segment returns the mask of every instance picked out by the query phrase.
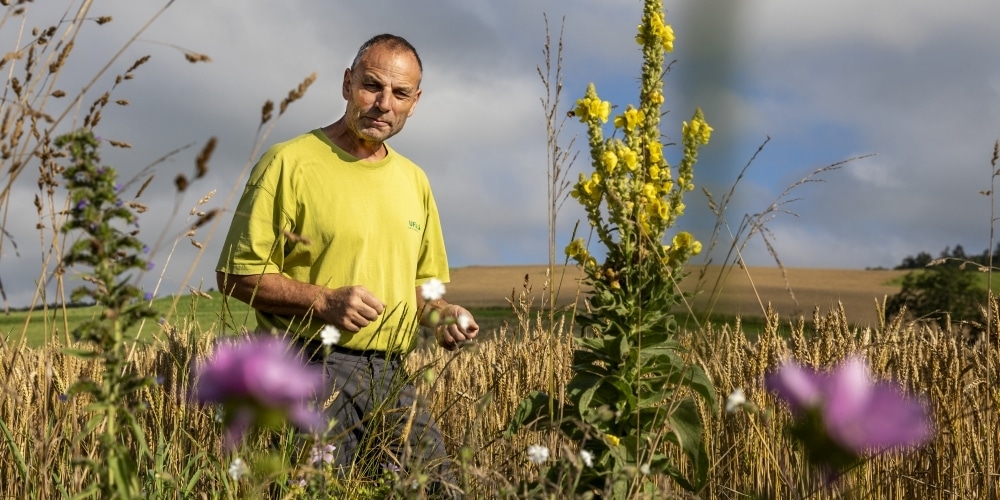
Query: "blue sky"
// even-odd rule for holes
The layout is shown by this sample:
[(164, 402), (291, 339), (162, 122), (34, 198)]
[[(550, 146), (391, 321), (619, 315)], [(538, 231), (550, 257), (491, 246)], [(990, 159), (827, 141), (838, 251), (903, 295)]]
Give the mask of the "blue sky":
[[(419, 49), (425, 65), (424, 94), (413, 118), (391, 144), (426, 169), (441, 209), (452, 266), (546, 263), (546, 163), (541, 84), (535, 70), (543, 62), (544, 12), (556, 34), (564, 17), (564, 106), (567, 110), (592, 80), (603, 97), (622, 107), (635, 100), (640, 55), (633, 37), (642, 7), (639, 0), (441, 0), (422, 2), (375, 0), (360, 2), (177, 0), (100, 80), (87, 104), (110, 87), (111, 78), (144, 54), (153, 58), (113, 94), (133, 104), (106, 112), (98, 134), (131, 143), (134, 148), (104, 154), (127, 177), (178, 146), (197, 144), (160, 165), (144, 201), (152, 207), (143, 217), (143, 239), (162, 242), (154, 258), (165, 261), (191, 207), (211, 189), (218, 193), (204, 208), (233, 208), (226, 198), (242, 189), (244, 167), (261, 153), (253, 145), (262, 103), (280, 99), (312, 71), (319, 77), (302, 101), (294, 103), (265, 141), (265, 146), (334, 121), (344, 109), (338, 85), (358, 45), (373, 34), (389, 31), (406, 37)], [(688, 213), (681, 225), (707, 242), (713, 225), (701, 187), (721, 197), (766, 137), (771, 139), (739, 184), (725, 220), (735, 230), (744, 215), (764, 212), (789, 187), (820, 167), (867, 154), (792, 191), (787, 205), (768, 222), (769, 237), (785, 266), (841, 268), (890, 267), (917, 251), (937, 252), (959, 243), (972, 253), (989, 247), (989, 199), (978, 192), (989, 189), (993, 143), (1000, 135), (1000, 31), (990, 24), (1000, 17), (1000, 2), (968, 0), (959, 8), (946, 2), (924, 0), (809, 2), (794, 0), (688, 0), (665, 3), (677, 36), (673, 67), (666, 79), (664, 134), (679, 136), (680, 124), (699, 105), (716, 132), (695, 170), (696, 191), (687, 197)], [(81, 86), (164, 2), (103, 0), (91, 6), (91, 16), (113, 15), (113, 23), (85, 28), (62, 78), (68, 92)], [(39, 240), (32, 217), (13, 218), (5, 226), (21, 247), (3, 249), (0, 273), (13, 305), (27, 301), (42, 265), (37, 252), (25, 250)], [(182, 237), (161, 282), (162, 293), (177, 291), (190, 271), (192, 285), (214, 286), (214, 265), (229, 214), (216, 228), (203, 228), (196, 238), (207, 246), (203, 255)], [(178, 172), (191, 172), (196, 150), (212, 135), (220, 140), (208, 175), (178, 198), (171, 181)], [(27, 26), (47, 26), (80, 3), (50, 1), (27, 4)], [(581, 213), (570, 200), (560, 214), (559, 240), (564, 244)], [(746, 245), (744, 256), (750, 265), (775, 265), (758, 238)], [(32, 206), (34, 179), (24, 179), (11, 199), (13, 206)], [(212, 63), (191, 65), (173, 45), (211, 56)], [(564, 138), (585, 142), (582, 126), (568, 122)], [(11, 44), (17, 25), (8, 21), (0, 33), (0, 42)], [(151, 289), (161, 277), (153, 273), (142, 281)], [(582, 154), (571, 177), (586, 167)], [(723, 233), (718, 245), (727, 248), (732, 241)], [(168, 218), (177, 205), (180, 216)]]

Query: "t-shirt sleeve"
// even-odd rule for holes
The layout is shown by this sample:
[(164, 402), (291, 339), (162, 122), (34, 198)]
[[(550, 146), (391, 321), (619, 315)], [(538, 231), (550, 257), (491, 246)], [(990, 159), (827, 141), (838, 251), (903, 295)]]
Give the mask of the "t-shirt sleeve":
[[(237, 206), (216, 270), (238, 275), (248, 275), (278, 273), (282, 271), (284, 264), (285, 231), (289, 231), (289, 218), (285, 216), (280, 197), (274, 194), (274, 183), (267, 182), (267, 176), (273, 174), (275, 169), (270, 172), (263, 172), (263, 178), (256, 172), (251, 175), (251, 183), (246, 188)], [(266, 168), (263, 164), (257, 168)]]
[(418, 260), (415, 286), (419, 286), (432, 277), (446, 283), (450, 281), (450, 274), (440, 220), (436, 203), (429, 187), (426, 192), (426, 220), (424, 226), (424, 232)]

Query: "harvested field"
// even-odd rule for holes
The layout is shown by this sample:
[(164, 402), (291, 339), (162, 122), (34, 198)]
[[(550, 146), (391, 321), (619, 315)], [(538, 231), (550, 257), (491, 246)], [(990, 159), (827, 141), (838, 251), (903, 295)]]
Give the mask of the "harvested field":
[[(750, 317), (762, 317), (764, 308), (769, 302), (782, 319), (811, 316), (815, 306), (825, 312), (843, 305), (848, 319), (859, 326), (873, 325), (877, 322), (876, 302), (899, 291), (899, 287), (889, 283), (904, 275), (906, 271), (794, 268), (786, 268), (784, 278), (780, 269), (771, 267), (751, 267), (746, 269), (732, 268), (721, 288), (722, 292), (715, 302), (714, 313)], [(536, 307), (547, 294), (546, 265), (525, 265), (521, 266), (473, 266), (453, 269), (447, 295), (449, 300), (470, 307), (508, 307), (511, 296), (523, 290), (527, 279)], [(703, 310), (711, 301), (711, 291), (722, 268), (710, 265), (706, 271), (702, 287), (697, 285), (702, 267), (694, 268), (681, 286), (685, 291), (704, 290), (695, 297), (694, 305), (697, 310)], [(562, 286), (556, 304), (560, 306), (571, 304), (578, 292), (577, 284), (582, 273), (574, 266), (560, 267), (555, 274), (555, 284), (562, 276)]]

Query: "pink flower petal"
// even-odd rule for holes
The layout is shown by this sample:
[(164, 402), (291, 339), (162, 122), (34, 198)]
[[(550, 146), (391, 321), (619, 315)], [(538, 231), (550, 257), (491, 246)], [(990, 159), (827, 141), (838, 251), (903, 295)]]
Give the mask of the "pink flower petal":
[(799, 413), (820, 403), (822, 399), (822, 377), (814, 371), (800, 366), (792, 361), (786, 361), (779, 370), (767, 376), (765, 382), (766, 387), (777, 394), (780, 398), (788, 403), (794, 413)]
[(873, 384), (870, 372), (866, 362), (861, 357), (853, 356), (843, 362), (828, 378), (824, 390), (823, 415), (828, 427), (835, 427), (847, 425), (856, 420), (865, 418), (867, 410), (873, 394)]

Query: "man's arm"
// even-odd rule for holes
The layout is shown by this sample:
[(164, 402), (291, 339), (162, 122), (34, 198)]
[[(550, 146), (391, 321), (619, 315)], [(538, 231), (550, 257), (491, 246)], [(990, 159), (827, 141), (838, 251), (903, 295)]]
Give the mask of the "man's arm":
[(303, 316), (311, 312), (314, 317), (345, 331), (356, 332), (378, 318), (384, 311), (385, 305), (363, 286), (350, 286), (332, 289), (321, 286), (295, 281), (280, 274), (236, 275), (218, 271), (217, 276), (218, 288), (226, 294), (244, 302), (261, 311), (275, 314)]
[[(427, 301), (422, 296), (420, 287), (416, 288), (417, 307), (420, 324), (426, 327), (433, 328), (439, 345), (448, 350), (454, 350), (462, 343), (473, 339), (478, 335), (479, 327), (471, 313), (465, 308), (455, 304), (450, 304), (443, 299)], [(436, 322), (433, 316), (436, 311)]]

